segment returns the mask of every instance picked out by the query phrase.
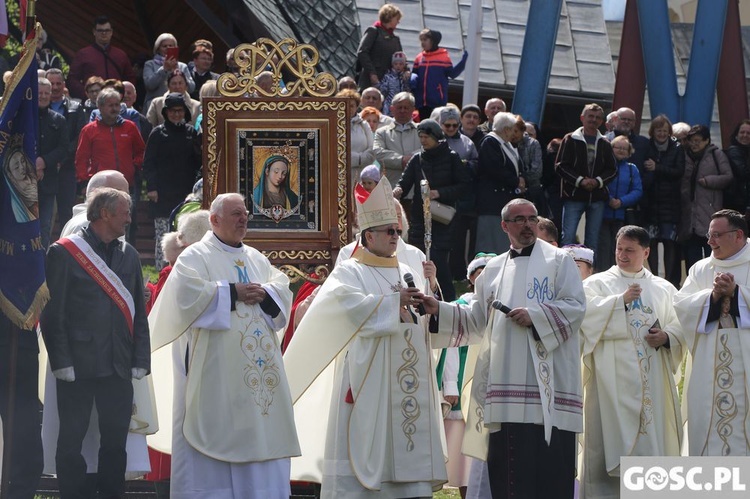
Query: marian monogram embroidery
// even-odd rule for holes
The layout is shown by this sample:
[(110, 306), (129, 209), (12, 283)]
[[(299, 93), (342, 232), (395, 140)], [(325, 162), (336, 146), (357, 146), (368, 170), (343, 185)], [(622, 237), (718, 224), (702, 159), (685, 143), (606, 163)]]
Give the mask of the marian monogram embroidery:
[(554, 293), (549, 284), (549, 278), (546, 277), (540, 282), (538, 278), (534, 277), (532, 282), (529, 284), (529, 288), (527, 292), (527, 299), (536, 299), (537, 303), (543, 303), (546, 301), (550, 301), (554, 299)]
[(245, 263), (241, 260), (235, 260), (235, 268), (237, 271), (237, 281), (241, 283), (249, 283), (250, 281), (247, 270), (245, 267)]

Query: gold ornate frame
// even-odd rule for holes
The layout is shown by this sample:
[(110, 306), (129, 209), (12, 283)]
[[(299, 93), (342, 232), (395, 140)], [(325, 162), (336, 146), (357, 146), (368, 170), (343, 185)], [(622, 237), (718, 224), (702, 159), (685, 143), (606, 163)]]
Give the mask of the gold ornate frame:
[[(235, 48), (234, 60), (239, 68), (237, 74), (227, 73), (220, 76), (217, 87), (222, 97), (203, 98), (203, 120), (204, 206), (208, 206), (219, 193), (240, 192), (240, 178), (247, 178), (247, 161), (241, 153), (248, 135), (259, 134), (310, 133), (319, 138), (314, 161), (317, 167), (314, 185), (317, 207), (315, 228), (310, 230), (287, 230), (280, 224), (267, 224), (260, 230), (250, 221), (245, 241), (262, 252), (294, 281), (302, 279), (321, 282), (328, 275), (339, 249), (351, 240), (351, 230), (348, 223), (350, 202), (348, 161), (349, 155), (349, 119), (346, 99), (332, 97), (336, 90), (336, 79), (328, 73), (316, 73), (317, 51), (311, 45), (301, 45), (290, 39), (286, 39), (277, 44), (265, 38), (251, 44), (242, 44)], [(259, 86), (255, 78), (263, 69), (272, 72), (274, 84), (272, 90)], [(242, 192), (248, 199), (248, 211), (254, 212), (249, 192)], [(283, 72), (286, 85), (285, 92), (280, 86)], [(313, 182), (304, 177), (299, 182)], [(311, 278), (313, 271), (319, 278)]]

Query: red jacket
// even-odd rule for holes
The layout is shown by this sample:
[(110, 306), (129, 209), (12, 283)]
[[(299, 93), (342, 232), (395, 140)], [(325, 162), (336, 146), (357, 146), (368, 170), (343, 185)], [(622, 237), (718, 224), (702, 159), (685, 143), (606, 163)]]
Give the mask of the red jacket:
[(97, 172), (103, 170), (118, 170), (124, 175), (131, 187), (133, 187), (135, 174), (142, 167), (145, 145), (138, 128), (133, 122), (119, 118), (114, 126), (107, 126), (100, 119), (88, 124), (81, 130), (75, 159), (76, 177), (78, 181), (84, 181), (89, 179)]
[(78, 50), (71, 64), (67, 84), (71, 96), (85, 100), (84, 86), (87, 79), (92, 76), (101, 76), (104, 80), (112, 78), (136, 84), (136, 76), (133, 70), (132, 65), (126, 53), (122, 50), (111, 45), (104, 49), (95, 44), (93, 44)]

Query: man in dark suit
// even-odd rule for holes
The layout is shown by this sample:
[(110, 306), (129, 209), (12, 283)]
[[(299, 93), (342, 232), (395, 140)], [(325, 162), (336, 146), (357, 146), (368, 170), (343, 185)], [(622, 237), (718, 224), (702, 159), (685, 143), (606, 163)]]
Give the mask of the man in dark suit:
[(46, 249), (49, 245), (51, 232), (54, 220), (54, 212), (56, 197), (58, 193), (58, 181), (60, 168), (67, 159), (69, 152), (69, 140), (66, 120), (62, 115), (50, 110), (51, 94), (51, 83), (45, 78), (39, 78), (38, 83), (38, 89), (39, 125), (37, 141), (37, 147), (36, 170), (38, 179), (39, 201), (39, 215), (42, 244)]
[(79, 99), (71, 98), (65, 95), (65, 79), (61, 69), (53, 68), (47, 71), (45, 76), (51, 85), (51, 92), (50, 109), (60, 114), (65, 118), (68, 130), (67, 156), (61, 165), (58, 176), (57, 207), (59, 225), (61, 229), (72, 216), (72, 208), (75, 203), (76, 185), (74, 159), (80, 132), (82, 128), (89, 120), (89, 116), (83, 116), (83, 108)]
[(87, 214), (90, 225), (50, 246), (47, 257), (47, 283), (50, 293), (50, 300), (40, 320), (53, 374), (57, 379), (58, 408), (60, 425), (56, 456), (56, 463), (61, 497), (80, 497), (85, 486), (86, 464), (80, 452), (94, 402), (99, 415), (100, 444), (97, 487), (100, 497), (122, 497), (126, 464), (126, 441), (133, 405), (133, 378), (140, 379), (150, 370), (150, 345), (148, 324), (146, 318), (141, 267), (138, 254), (132, 246), (120, 240), (130, 219), (130, 198), (128, 194), (111, 188), (101, 188), (95, 192), (88, 204)]

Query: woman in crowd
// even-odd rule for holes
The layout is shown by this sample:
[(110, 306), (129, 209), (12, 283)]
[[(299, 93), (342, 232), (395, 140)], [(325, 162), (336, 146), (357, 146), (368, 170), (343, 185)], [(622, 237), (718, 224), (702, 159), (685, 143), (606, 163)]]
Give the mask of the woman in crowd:
[(387, 3), (380, 8), (377, 21), (365, 30), (360, 42), (357, 52), (357, 65), (360, 69), (359, 80), (360, 91), (372, 86), (378, 87), (383, 76), (391, 68), (392, 56), (395, 52), (402, 51), (400, 39), (393, 33), (402, 18), (402, 12), (398, 7), (392, 4)]
[(381, 114), (379, 110), (374, 107), (368, 106), (363, 109), (360, 113), (360, 117), (368, 124), (373, 134), (378, 128)]
[(193, 127), (187, 124), (191, 117), (191, 111), (185, 103), (183, 94), (169, 93), (166, 98), (162, 110), (165, 120), (163, 124), (156, 127), (149, 136), (144, 156), (143, 168), (147, 191), (147, 195), (153, 209), (156, 250), (155, 260), (157, 269), (161, 269), (164, 264), (161, 243), (161, 236), (169, 231), (168, 219), (173, 209), (182, 202), (187, 194), (191, 192), (194, 184), (201, 171), (200, 135)]
[(730, 208), (738, 211), (744, 214), (750, 214), (750, 178), (750, 165), (748, 161), (750, 158), (750, 119), (744, 119), (738, 125), (734, 131), (731, 138), (731, 144), (726, 152), (729, 159), (735, 181), (732, 185), (731, 189), (724, 193), (729, 198), (725, 200), (725, 208)]
[[(410, 159), (394, 191), (394, 197), (398, 199), (415, 187), (415, 194), (411, 209), (411, 226), (409, 232), (408, 242), (424, 251), (425, 247), (424, 240), (425, 231), (423, 203), (420, 193), (420, 181), (426, 178), (430, 188), (429, 196), (431, 200), (455, 207), (457, 201), (465, 196), (469, 188), (470, 176), (460, 157), (449, 148), (439, 124), (433, 120), (428, 119), (421, 122), (417, 127), (422, 150)], [(445, 224), (432, 220), (432, 244), (430, 258), (437, 266), (437, 279), (442, 291), (442, 296), (445, 301), (454, 301), (455, 291), (449, 265), (449, 256), (452, 245), (453, 232), (452, 227), (455, 217), (450, 223)]]
[(375, 161), (375, 154), (373, 150), (373, 146), (374, 136), (369, 124), (365, 122), (357, 112), (361, 100), (360, 94), (353, 90), (342, 90), (336, 94), (336, 97), (344, 98), (348, 98), (348, 107), (351, 118), (350, 123), (350, 189), (354, 186), (358, 180), (362, 168), (371, 164)]
[(537, 126), (532, 122), (525, 122), (521, 120), (517, 123), (518, 131), (520, 138), (516, 143), (518, 152), (522, 166), (521, 168), (522, 174), (526, 181), (527, 192), (525, 197), (534, 203), (537, 210), (540, 216), (549, 216), (545, 195), (542, 184), (543, 168), (542, 148), (537, 139)]
[(84, 123), (88, 123), (90, 120), (92, 112), (96, 109), (98, 109), (97, 102), (97, 98), (104, 85), (104, 80), (98, 76), (91, 76), (85, 81), (84, 90), (87, 98), (86, 99), (82, 106), (82, 112)]
[(680, 180), (684, 174), (685, 164), (685, 151), (672, 136), (672, 125), (668, 118), (662, 114), (653, 119), (649, 128), (649, 145), (643, 167), (644, 172), (643, 177), (644, 197), (641, 202), (642, 225), (648, 230), (651, 237), (651, 247), (649, 257), (649, 266), (656, 274), (659, 267), (658, 244), (662, 242), (664, 250), (663, 262), (665, 270), (665, 278), (678, 288), (681, 280), (681, 249), (677, 242), (677, 226), (680, 216)]
[(688, 148), (686, 153), (684, 174), (680, 183), (681, 201), (681, 218), (678, 230), (679, 240), (684, 244), (687, 269), (703, 258), (711, 254), (707, 236), (711, 215), (717, 211), (723, 209), (723, 192), (733, 181), (730, 163), (725, 154), (711, 143), (709, 128), (703, 125), (694, 125), (686, 137)]
[(596, 258), (597, 271), (607, 270), (615, 264), (615, 245), (617, 232), (626, 224), (634, 224), (638, 222), (632, 219), (626, 221), (626, 210), (635, 208), (643, 194), (641, 179), (637, 167), (628, 161), (635, 150), (626, 135), (619, 135), (612, 140), (612, 147), (617, 163), (617, 175), (613, 181), (608, 184), (609, 196), (608, 204), (605, 208), (598, 243), (598, 254)]
[(146, 61), (143, 71), (143, 78), (145, 87), (147, 92), (144, 100), (143, 109), (148, 110), (152, 100), (163, 95), (167, 90), (167, 84), (168, 76), (177, 70), (183, 73), (186, 83), (187, 92), (193, 92), (195, 84), (190, 73), (188, 66), (184, 63), (178, 61), (176, 57), (170, 56), (168, 53), (169, 49), (174, 49), (178, 48), (177, 40), (171, 33), (162, 33), (156, 40), (154, 44), (153, 51), (154, 56), (152, 60)]
[(519, 118), (511, 113), (500, 112), (495, 115), (493, 122), (493, 131), (486, 136), (481, 145), (479, 153), (477, 201), (476, 205), (478, 214), (476, 250), (501, 254), (509, 249), (511, 243), (506, 234), (501, 228), (501, 210), (511, 199), (523, 196), (526, 192), (526, 181), (521, 174), (521, 164), (517, 151), (511, 144), (521, 138), (518, 126)]
[(191, 118), (188, 118), (188, 123), (193, 124), (193, 119), (197, 118), (201, 113), (201, 106), (200, 102), (193, 100), (189, 95), (187, 83), (183, 73), (179, 70), (174, 70), (167, 78), (167, 82), (168, 92), (163, 95), (152, 100), (148, 108), (147, 116), (147, 120), (154, 126), (164, 123), (164, 116), (162, 111), (167, 93), (178, 93), (183, 95), (184, 101), (190, 111)]
[[(452, 275), (455, 280), (463, 280), (466, 273), (468, 257), (474, 254), (474, 243), (476, 236), (476, 176), (478, 164), (478, 153), (471, 139), (459, 132), (460, 122), (460, 114), (457, 108), (446, 106), (439, 109), (438, 120), (445, 135), (448, 146), (459, 155), (470, 176), (470, 187), (465, 196), (457, 202), (456, 207), (457, 211), (454, 226), (453, 245), (450, 256), (450, 266)], [(467, 252), (467, 232), (469, 243)]]

